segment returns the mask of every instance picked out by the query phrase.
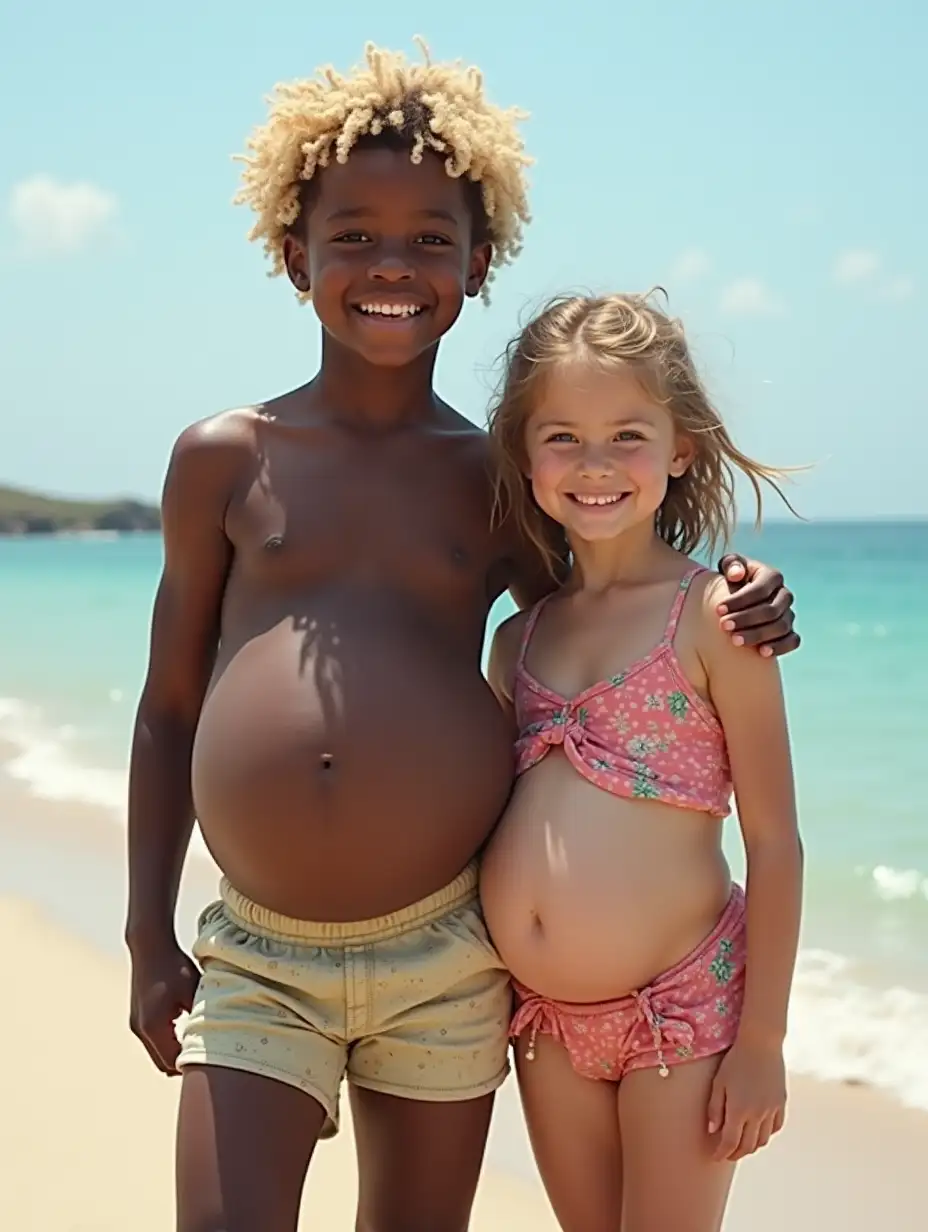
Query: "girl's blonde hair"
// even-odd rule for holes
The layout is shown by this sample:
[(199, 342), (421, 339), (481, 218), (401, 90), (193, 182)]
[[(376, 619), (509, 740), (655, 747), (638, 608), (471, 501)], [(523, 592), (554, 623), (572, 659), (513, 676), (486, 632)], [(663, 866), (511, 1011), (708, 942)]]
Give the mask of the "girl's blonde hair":
[[(345, 75), (330, 67), (320, 71), (316, 78), (278, 85), (270, 100), (268, 121), (254, 130), (247, 143), (247, 154), (236, 156), (245, 166), (236, 202), (250, 206), (257, 217), (248, 238), (262, 242), (275, 276), (284, 273), (283, 240), (301, 212), (301, 190), (330, 163), (345, 163), (359, 140), (398, 139), (407, 145), (414, 165), (430, 150), (442, 158), (448, 175), (477, 187), (493, 251), (492, 270), (511, 261), (521, 250), (524, 226), (530, 219), (525, 171), (532, 161), (525, 152), (518, 125), (528, 114), (516, 108), (502, 109), (486, 99), (482, 74), (477, 68), (431, 61), (425, 42), (416, 38), (424, 62), (410, 64), (402, 54), (367, 44), (364, 65)], [(486, 299), (490, 277), (481, 291)]]
[(735, 446), (700, 379), (686, 341), (682, 324), (654, 306), (652, 291), (646, 295), (616, 294), (601, 297), (563, 296), (555, 299), (508, 345), (502, 388), (489, 413), (489, 426), (496, 462), (496, 518), (513, 516), (523, 533), (538, 547), (555, 576), (560, 563), (554, 544), (563, 543), (563, 533), (535, 503), (528, 474), (526, 431), (528, 419), (539, 402), (543, 383), (555, 364), (578, 358), (607, 369), (627, 366), (637, 377), (647, 395), (668, 408), (678, 431), (689, 437), (695, 448), (695, 457), (683, 477), (670, 477), (667, 495), (656, 516), (657, 534), (671, 546), (688, 555), (702, 545), (711, 552), (727, 542), (736, 518), (735, 470), (742, 472), (752, 485), (756, 500), (756, 525), (760, 524), (762, 509), (761, 481), (774, 489), (792, 512), (796, 513), (777, 482), (793, 469), (769, 467), (748, 457)]

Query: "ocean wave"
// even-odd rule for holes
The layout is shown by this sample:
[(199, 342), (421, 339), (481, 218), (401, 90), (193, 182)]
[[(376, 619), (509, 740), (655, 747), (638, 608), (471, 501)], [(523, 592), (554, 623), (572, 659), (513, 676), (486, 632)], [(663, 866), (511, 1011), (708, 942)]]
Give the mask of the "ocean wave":
[(850, 958), (819, 949), (800, 952), (790, 1010), (790, 1027), (785, 1049), (790, 1070), (824, 1081), (856, 1083), (880, 1089), (908, 1106), (928, 1110), (928, 996), (902, 987), (879, 989), (865, 982)]
[[(58, 802), (70, 802), (102, 808), (122, 824), (126, 822), (128, 770), (96, 767), (84, 764), (75, 748), (76, 729), (66, 725), (55, 727), (47, 722), (39, 709), (14, 698), (0, 698), (0, 738), (17, 750), (12, 758), (3, 763), (2, 770), (10, 777), (24, 784), (36, 798)], [(199, 833), (194, 831), (192, 847), (197, 854), (205, 854), (206, 848)], [(113, 690), (110, 695), (111, 701), (121, 700), (121, 692)]]
[[(824, 950), (802, 950), (797, 967), (786, 1048), (789, 1069), (823, 1081), (859, 1083), (880, 1089), (903, 1103), (928, 1110), (928, 996), (902, 987), (880, 988), (869, 982), (853, 959)], [(0, 736), (16, 749), (15, 757), (2, 768), (41, 798), (58, 801), (72, 800), (105, 808), (118, 822), (125, 822), (127, 772), (83, 766), (76, 755), (73, 730), (43, 723), (41, 713), (17, 700), (0, 698)], [(927, 891), (924, 873), (882, 866), (858, 871), (869, 877), (879, 898), (889, 901), (910, 899)], [(206, 853), (200, 835), (195, 832), (193, 851)]]

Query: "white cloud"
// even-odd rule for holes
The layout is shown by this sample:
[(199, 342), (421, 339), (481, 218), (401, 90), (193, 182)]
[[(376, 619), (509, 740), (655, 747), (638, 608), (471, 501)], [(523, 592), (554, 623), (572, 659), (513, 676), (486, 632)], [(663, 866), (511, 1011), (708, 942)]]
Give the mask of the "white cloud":
[(9, 199), (9, 215), (25, 250), (32, 255), (73, 253), (89, 246), (104, 236), (111, 227), (118, 213), (118, 202), (113, 195), (90, 183), (83, 182), (63, 183), (48, 175), (38, 175), (14, 185)]
[(681, 282), (692, 282), (706, 275), (711, 271), (712, 265), (711, 259), (703, 250), (696, 248), (691, 248), (682, 253), (677, 259), (671, 269), (671, 276), (674, 281)]
[(744, 278), (732, 282), (723, 289), (720, 304), (722, 310), (732, 314), (761, 316), (776, 315), (783, 311), (783, 305), (773, 294), (761, 280), (753, 278)]
[(915, 284), (912, 278), (905, 276), (896, 276), (889, 279), (880, 289), (880, 298), (896, 302), (901, 302), (913, 298), (915, 291)]
[(843, 252), (837, 257), (833, 270), (834, 281), (844, 287), (858, 286), (867, 288), (880, 299), (895, 302), (902, 302), (912, 298), (915, 292), (914, 280), (906, 275), (884, 275), (884, 263), (879, 253), (869, 249), (856, 249)]
[(879, 274), (882, 267), (882, 259), (876, 251), (865, 249), (856, 249), (842, 252), (836, 260), (833, 271), (834, 280), (840, 285), (853, 285), (869, 281)]

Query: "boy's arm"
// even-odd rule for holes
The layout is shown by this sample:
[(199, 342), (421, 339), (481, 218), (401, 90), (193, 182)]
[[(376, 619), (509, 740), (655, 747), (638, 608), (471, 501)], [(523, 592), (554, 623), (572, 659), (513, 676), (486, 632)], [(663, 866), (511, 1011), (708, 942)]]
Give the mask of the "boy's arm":
[[(128, 822), (128, 900), (125, 937), (133, 963), (133, 1027), (159, 1066), (171, 1073), (177, 1048), (171, 1035), (173, 1019), (188, 996), (193, 967), (176, 946), (174, 916), (180, 878), (194, 822), (191, 793), (191, 753), (200, 711), (217, 652), (223, 594), (233, 552), (224, 530), (226, 508), (243, 460), (242, 427), (226, 417), (197, 424), (183, 432), (175, 444), (165, 480), (162, 499), (163, 568), (153, 608), (148, 668), (137, 712), (130, 763)], [(168, 984), (156, 995), (152, 990)]]
[(521, 535), (513, 528), (515, 544), (512, 554), (512, 573), (509, 585), (509, 592), (520, 611), (530, 608), (565, 582), (570, 572), (569, 553), (565, 537), (552, 534), (552, 547), (555, 559), (553, 572), (534, 543)]
[(701, 656), (706, 668), (711, 699), (725, 731), (739, 819), (747, 856), (747, 950), (744, 1004), (736, 1044), (720, 1071), (715, 1100), (726, 1083), (728, 1106), (723, 1115), (717, 1103), (710, 1111), (710, 1120), (726, 1124), (720, 1148), (724, 1158), (740, 1157), (763, 1143), (759, 1139), (778, 1129), (785, 1095), (771, 1089), (782, 1079), (763, 1077), (781, 1073), (788, 1005), (798, 946), (802, 897), (803, 853), (798, 824), (788, 728), (779, 668), (774, 658), (740, 654), (718, 625), (715, 607), (726, 585), (721, 579), (709, 584), (704, 599)]

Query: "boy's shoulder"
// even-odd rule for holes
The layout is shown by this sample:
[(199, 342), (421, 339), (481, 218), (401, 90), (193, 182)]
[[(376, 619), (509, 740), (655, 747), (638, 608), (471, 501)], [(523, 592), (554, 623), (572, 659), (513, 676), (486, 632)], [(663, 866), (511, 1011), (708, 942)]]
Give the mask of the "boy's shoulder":
[(261, 408), (256, 405), (223, 410), (195, 421), (181, 431), (174, 444), (175, 453), (190, 453), (199, 456), (207, 455), (214, 451), (226, 449), (231, 446), (254, 445), (257, 429), (262, 417)]
[(227, 499), (228, 493), (248, 467), (253, 466), (257, 451), (257, 436), (261, 415), (261, 407), (242, 407), (219, 412), (191, 423), (180, 432), (173, 444), (165, 480), (165, 499), (175, 492), (182, 501), (186, 492), (189, 500), (199, 493), (200, 500)]
[(488, 431), (443, 400), (438, 405), (438, 420), (442, 431), (459, 440), (464, 444), (468, 444), (488, 458), (490, 455), (491, 443)]

